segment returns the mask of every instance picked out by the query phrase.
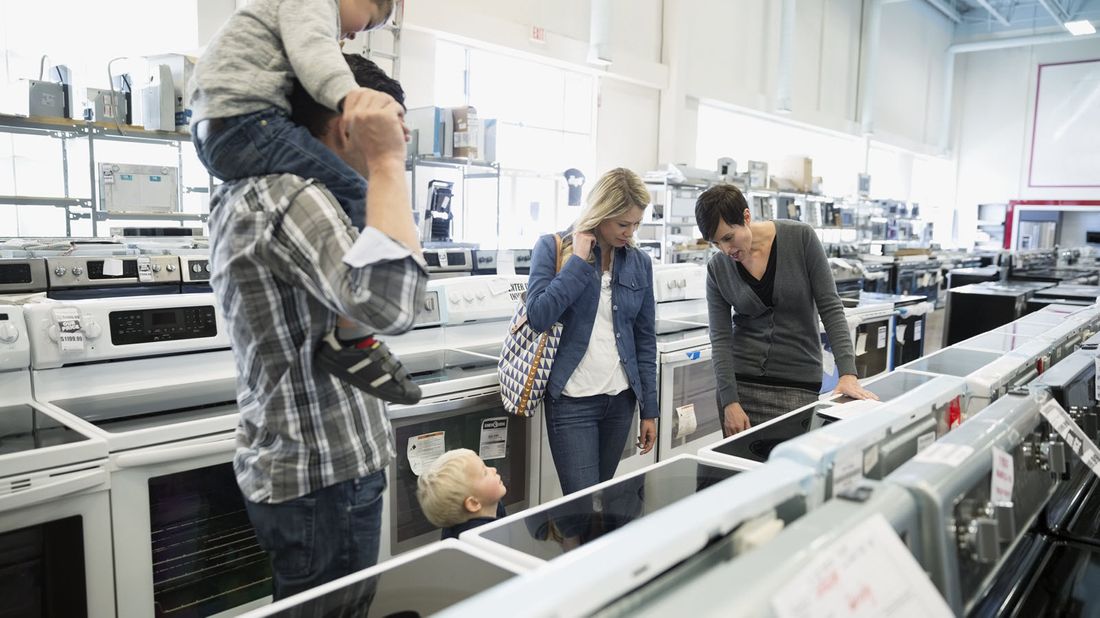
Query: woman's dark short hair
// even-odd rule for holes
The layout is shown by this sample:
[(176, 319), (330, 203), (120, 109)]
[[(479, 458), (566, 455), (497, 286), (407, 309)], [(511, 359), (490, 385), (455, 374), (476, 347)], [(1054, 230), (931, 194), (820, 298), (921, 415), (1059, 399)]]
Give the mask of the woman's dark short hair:
[(716, 233), (720, 220), (729, 225), (744, 225), (748, 205), (743, 194), (736, 186), (728, 184), (719, 184), (711, 187), (702, 193), (697, 200), (695, 211), (698, 228), (705, 241), (712, 241)]

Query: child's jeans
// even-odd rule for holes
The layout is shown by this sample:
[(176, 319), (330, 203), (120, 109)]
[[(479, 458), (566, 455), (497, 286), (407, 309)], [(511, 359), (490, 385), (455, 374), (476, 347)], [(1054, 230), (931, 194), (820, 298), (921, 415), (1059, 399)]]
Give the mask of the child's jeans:
[(365, 201), (367, 186), (366, 180), (323, 144), (311, 135), (306, 128), (293, 122), (283, 110), (275, 108), (233, 117), (204, 120), (205, 127), (195, 127), (193, 142), (199, 159), (212, 175), (224, 181), (274, 174), (288, 173), (319, 181), (334, 195), (357, 229), (361, 230), (365, 224)]

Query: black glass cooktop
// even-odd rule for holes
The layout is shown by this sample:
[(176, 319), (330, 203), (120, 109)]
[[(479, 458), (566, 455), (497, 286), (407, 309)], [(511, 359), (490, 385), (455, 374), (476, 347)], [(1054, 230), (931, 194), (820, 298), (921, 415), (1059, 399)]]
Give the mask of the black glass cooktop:
[(32, 407), (20, 404), (0, 407), (0, 456), (60, 445), (86, 441), (87, 437)]
[(499, 527), (481, 532), (482, 537), (543, 560), (550, 560), (734, 475), (736, 471), (688, 459), (682, 459), (651, 468), (641, 474), (621, 479), (609, 486), (594, 492), (578, 495), (554, 507), (526, 514)]
[(452, 548), (443, 548), (386, 570), (372, 577), (355, 578), (334, 591), (298, 604), (272, 615), (287, 617), (360, 617), (364, 618), (433, 615), (512, 577), (514, 573), (495, 564)]
[[(498, 357), (488, 354), (482, 354), (450, 349), (432, 351), (399, 356), (413, 379), (417, 384), (430, 384), (468, 377), (484, 375), (497, 372)], [(495, 353), (499, 353), (499, 346)]]
[(820, 409), (826, 409), (831, 406), (823, 404), (815, 404), (790, 413), (767, 425), (762, 425), (754, 430), (740, 434), (732, 439), (719, 444), (712, 449), (715, 452), (752, 461), (765, 462), (778, 444), (802, 435), (810, 431), (815, 412)]

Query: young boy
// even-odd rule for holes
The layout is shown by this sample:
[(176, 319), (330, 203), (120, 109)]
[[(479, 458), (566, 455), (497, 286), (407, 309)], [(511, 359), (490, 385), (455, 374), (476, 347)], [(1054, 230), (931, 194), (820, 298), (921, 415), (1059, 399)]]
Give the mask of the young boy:
[[(189, 88), (192, 111), (192, 138), (199, 159), (212, 175), (223, 180), (286, 173), (319, 180), (335, 196), (357, 230), (365, 225), (366, 181), (301, 126), (291, 121), (289, 97), (296, 79), (315, 100), (337, 112), (369, 90), (358, 86), (340, 50), (340, 39), (384, 25), (393, 11), (393, 0), (254, 0), (236, 12), (213, 38), (197, 64)], [(318, 367), (382, 400), (405, 404), (417, 403), (422, 393), (390, 349), (359, 324), (342, 316), (318, 348)]]
[(425, 515), (432, 524), (442, 528), (442, 539), (457, 538), (463, 532), (505, 516), (502, 500), (507, 491), (495, 468), (487, 467), (478, 455), (469, 449), (455, 449), (442, 454), (418, 480), (417, 498)]

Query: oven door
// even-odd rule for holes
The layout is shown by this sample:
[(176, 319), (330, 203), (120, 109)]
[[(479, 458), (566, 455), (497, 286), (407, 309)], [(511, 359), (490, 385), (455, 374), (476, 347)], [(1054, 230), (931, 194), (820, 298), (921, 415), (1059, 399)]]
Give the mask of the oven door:
[(721, 440), (722, 434), (716, 399), (716, 381), (712, 360), (712, 349), (709, 345), (700, 349), (666, 353), (662, 354), (659, 372), (659, 393), (661, 416), (658, 429), (659, 436), (658, 459), (663, 460), (682, 453), (695, 453), (702, 447)]
[(115, 468), (111, 481), (112, 524), (115, 542), (115, 579), (120, 583), (117, 614), (121, 617), (231, 615), (270, 602), (271, 578), (269, 556), (258, 546), (231, 464), (236, 445), (232, 434), (221, 435), (119, 453), (110, 456)]
[(7, 616), (71, 617), (76, 616), (106, 617), (115, 615), (114, 582), (111, 571), (112, 557), (108, 472), (102, 464), (80, 464), (29, 475), (0, 479), (0, 484), (18, 485), (21, 490), (0, 496), (0, 598), (4, 604), (0, 614)]
[(856, 327), (853, 343), (855, 351), (855, 360), (857, 375), (860, 379), (878, 375), (889, 370), (891, 366), (894, 339), (893, 326), (893, 315), (886, 317), (872, 318), (862, 322)]
[(467, 448), (479, 454), (489, 467), (496, 467), (508, 491), (503, 501), (508, 513), (515, 513), (533, 504), (532, 496), (538, 486), (538, 449), (541, 420), (536, 417), (524, 418), (513, 416), (504, 410), (498, 386), (430, 398), (414, 406), (394, 406), (388, 409), (396, 440), (397, 459), (387, 469), (388, 484), (383, 512), (380, 560), (441, 539), (441, 532), (424, 517), (416, 497), (418, 472), (445, 450)]

